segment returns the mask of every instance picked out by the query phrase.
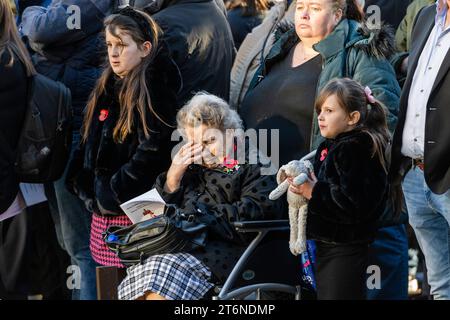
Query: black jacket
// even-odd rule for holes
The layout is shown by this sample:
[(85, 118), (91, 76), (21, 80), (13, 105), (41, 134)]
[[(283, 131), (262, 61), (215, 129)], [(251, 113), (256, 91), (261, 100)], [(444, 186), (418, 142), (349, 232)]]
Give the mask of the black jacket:
[(27, 96), (28, 80), (24, 66), (16, 56), (11, 67), (7, 66), (11, 60), (10, 55), (6, 49), (0, 58), (0, 157), (0, 214), (7, 210), (14, 200), (18, 192), (18, 188), (19, 182), (14, 171), (14, 164), (16, 157), (16, 149), (18, 140), (23, 124), (27, 103)]
[[(123, 213), (118, 205), (151, 189), (158, 175), (167, 169), (170, 164), (170, 155), (172, 147), (171, 136), (174, 127), (168, 127), (149, 112), (146, 114), (148, 127), (151, 131), (148, 140), (145, 135), (136, 110), (134, 128), (123, 143), (116, 143), (113, 139), (113, 131), (118, 119), (120, 108), (118, 100), (118, 95), (121, 85), (121, 81), (113, 75), (109, 81), (104, 95), (100, 97), (86, 143), (80, 145), (69, 165), (67, 180), (68, 189), (79, 196), (84, 201), (88, 211), (106, 215), (122, 215)], [(176, 66), (165, 51), (161, 50), (147, 70), (147, 82), (150, 92), (153, 108), (168, 123), (175, 124), (176, 106), (175, 92), (180, 84)], [(100, 115), (102, 108), (109, 111), (106, 120), (100, 121)]]
[(372, 141), (369, 134), (354, 130), (349, 132), (340, 134), (335, 140), (326, 139), (319, 147), (315, 159), (314, 168), (318, 181), (314, 187), (308, 206), (307, 229), (308, 238), (333, 243), (354, 243), (369, 242), (373, 239), (376, 229), (376, 221), (385, 209), (388, 189), (387, 176), (377, 156), (372, 157)]
[(230, 73), (234, 57), (234, 45), (231, 31), (225, 16), (214, 0), (171, 0), (158, 12), (152, 16), (164, 32), (163, 39), (167, 42), (173, 58), (180, 69), (183, 81), (183, 88), (177, 96), (179, 108), (191, 98), (194, 93), (203, 90), (228, 100), (229, 92)]
[(283, 201), (271, 201), (268, 197), (269, 193), (278, 186), (274, 176), (260, 174), (260, 166), (256, 165), (243, 164), (238, 170), (230, 174), (225, 173), (217, 169), (207, 169), (198, 165), (191, 165), (183, 177), (179, 191), (169, 194), (163, 190), (166, 179), (166, 173), (160, 175), (155, 186), (162, 197), (167, 203), (176, 205), (180, 210), (180, 214), (195, 215), (207, 226), (207, 240), (204, 250), (198, 250), (191, 253), (206, 264), (219, 279), (223, 281), (229, 273), (244, 249), (248, 241), (237, 233), (231, 223), (238, 221), (243, 221), (281, 219), (284, 212)]
[[(427, 104), (426, 112), (425, 135), (424, 158), (425, 167), (424, 172), (425, 180), (430, 189), (435, 193), (442, 194), (450, 189), (450, 127), (448, 123), (450, 115), (449, 105), (450, 99), (450, 50), (449, 50), (440, 68)], [(412, 35), (412, 43), (409, 57), (408, 72), (400, 102), (400, 109), (398, 125), (393, 138), (392, 157), (390, 171), (390, 180), (398, 184), (407, 171), (411, 166), (411, 160), (405, 157), (401, 154), (403, 130), (405, 124), (409, 95), (414, 74), (422, 51), (435, 24), (436, 6), (433, 5), (424, 9), (417, 19)]]
[(392, 26), (396, 31), (401, 21), (404, 17), (406, 15), (406, 11), (408, 6), (413, 0), (365, 0), (365, 8), (367, 16), (369, 17), (374, 13), (371, 11), (367, 11), (370, 6), (375, 5), (380, 7), (381, 11), (381, 18), (383, 22), (387, 23)]
[(255, 16), (243, 16), (243, 7), (238, 7), (228, 11), (227, 18), (231, 28), (236, 49), (239, 50), (240, 46), (246, 37), (248, 33), (249, 33), (264, 20), (265, 13), (259, 14)]

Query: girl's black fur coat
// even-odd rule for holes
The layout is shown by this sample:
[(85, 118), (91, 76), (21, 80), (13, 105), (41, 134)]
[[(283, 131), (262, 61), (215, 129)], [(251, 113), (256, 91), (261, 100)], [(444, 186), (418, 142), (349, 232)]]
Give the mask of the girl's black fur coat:
[(387, 198), (387, 176), (377, 155), (373, 155), (372, 141), (369, 135), (365, 132), (353, 130), (339, 135), (333, 140), (328, 139), (319, 146), (315, 159), (314, 168), (318, 181), (314, 187), (308, 207), (307, 230), (308, 238), (331, 243), (360, 243), (372, 241), (376, 230), (376, 220), (385, 209)]
[[(171, 161), (170, 153), (172, 148), (171, 135), (174, 129), (177, 108), (176, 99), (176, 94), (181, 82), (177, 66), (170, 58), (165, 47), (161, 46), (156, 56), (146, 72), (146, 79), (150, 94), (153, 108), (166, 121), (174, 127), (169, 127), (160, 121), (148, 111), (147, 115), (147, 127), (151, 130), (148, 138), (145, 137), (142, 124), (136, 111), (133, 130), (122, 143), (116, 143), (113, 138), (113, 131), (118, 119), (120, 110), (118, 96), (122, 81), (114, 76), (109, 79), (105, 93), (99, 99), (86, 143), (80, 145), (69, 165), (66, 181), (68, 189), (74, 193), (85, 202), (86, 207), (90, 212), (94, 212), (104, 215), (123, 215), (120, 204), (151, 189), (158, 175), (169, 168)], [(101, 122), (99, 117), (101, 110), (109, 110), (107, 118)]]

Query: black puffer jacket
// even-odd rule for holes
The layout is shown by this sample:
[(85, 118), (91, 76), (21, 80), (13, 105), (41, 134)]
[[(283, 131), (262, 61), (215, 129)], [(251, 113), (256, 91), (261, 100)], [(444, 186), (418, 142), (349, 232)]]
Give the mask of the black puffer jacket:
[(365, 0), (365, 10), (369, 18), (372, 16), (373, 12), (372, 10), (368, 10), (370, 6), (378, 6), (381, 10), (381, 18), (383, 22), (390, 24), (396, 31), (402, 19), (405, 17), (408, 5), (414, 0)]
[[(167, 169), (171, 162), (170, 154), (172, 149), (171, 134), (174, 128), (164, 124), (148, 111), (147, 116), (147, 124), (150, 130), (149, 138), (146, 138), (136, 110), (134, 129), (127, 137), (123, 143), (116, 143), (113, 138), (113, 131), (118, 119), (120, 108), (118, 97), (122, 81), (114, 76), (109, 81), (104, 95), (100, 97), (95, 112), (88, 139), (85, 144), (80, 145), (69, 165), (67, 180), (68, 189), (79, 196), (84, 201), (88, 211), (106, 215), (120, 215), (124, 214), (120, 208), (120, 204), (151, 189), (158, 175)], [(176, 66), (169, 56), (167, 50), (162, 49), (161, 43), (161, 49), (147, 71), (147, 83), (149, 88), (153, 109), (168, 123), (175, 124), (176, 106), (175, 94), (181, 83)], [(108, 110), (108, 115), (103, 122), (100, 118), (101, 110)]]
[(16, 154), (16, 149), (25, 114), (27, 103), (27, 96), (28, 80), (25, 69), (22, 63), (15, 57), (12, 65), (8, 66), (11, 60), (10, 55), (6, 49), (0, 58), (0, 157), (0, 214), (7, 210), (14, 200), (18, 192), (19, 182), (14, 171), (14, 165)]
[(192, 97), (194, 93), (203, 90), (228, 100), (229, 92), (230, 73), (234, 57), (234, 43), (229, 25), (224, 14), (214, 0), (174, 0), (164, 2), (161, 10), (152, 16), (164, 32), (163, 39), (167, 41), (172, 57), (180, 69), (183, 81), (183, 88), (177, 96), (179, 108)]
[(369, 135), (364, 132), (354, 130), (350, 132), (340, 134), (335, 140), (325, 140), (318, 148), (314, 163), (315, 171), (318, 181), (313, 189), (312, 197), (308, 205), (307, 232), (308, 238), (334, 243), (353, 243), (370, 242), (374, 237), (377, 225), (376, 221), (383, 212), (386, 205), (388, 185), (387, 180), (387, 174), (384, 170), (377, 156), (372, 157), (372, 141)]
[(278, 186), (274, 175), (261, 175), (261, 166), (244, 164), (238, 170), (228, 174), (218, 169), (207, 169), (198, 165), (191, 165), (183, 177), (180, 189), (170, 195), (164, 191), (164, 185), (166, 181), (166, 173), (159, 176), (155, 187), (167, 203), (176, 205), (180, 210), (181, 214), (200, 216), (201, 222), (207, 225), (207, 240), (205, 249), (192, 252), (191, 253), (206, 264), (222, 282), (229, 273), (244, 249), (247, 241), (237, 233), (231, 223), (238, 221), (282, 219), (285, 212), (284, 201), (271, 201), (268, 197), (269, 193)]

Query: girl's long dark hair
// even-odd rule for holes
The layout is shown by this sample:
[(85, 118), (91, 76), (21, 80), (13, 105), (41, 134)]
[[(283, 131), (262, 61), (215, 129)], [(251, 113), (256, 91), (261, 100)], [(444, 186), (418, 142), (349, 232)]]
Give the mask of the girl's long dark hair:
[(385, 156), (385, 151), (390, 141), (390, 133), (387, 126), (386, 115), (386, 108), (377, 100), (372, 103), (368, 101), (363, 86), (354, 80), (347, 78), (339, 78), (331, 80), (323, 89), (316, 100), (315, 108), (319, 114), (321, 107), (329, 96), (335, 95), (341, 108), (348, 114), (357, 111), (360, 113), (360, 121), (355, 128), (367, 133), (371, 137), (373, 144), (373, 156), (377, 156), (382, 166), (387, 174), (387, 166)]
[[(151, 53), (143, 59), (141, 63), (126, 75), (119, 93), (120, 113), (119, 118), (113, 132), (113, 137), (115, 141), (119, 143), (124, 141), (128, 134), (132, 132), (133, 128), (135, 110), (137, 110), (145, 135), (148, 137), (151, 130), (148, 127), (146, 115), (149, 112), (166, 125), (168, 125), (154, 110), (146, 80), (146, 71), (148, 67), (152, 62), (158, 49), (158, 39), (161, 31), (159, 27), (147, 13), (136, 10), (148, 23), (151, 29), (147, 32), (151, 35), (150, 41), (152, 46)], [(119, 14), (114, 14), (107, 17), (104, 22), (105, 30), (107, 30), (114, 36), (119, 37), (118, 32), (121, 31), (129, 34), (136, 43), (141, 47), (145, 41), (149, 41), (137, 22), (132, 18), (128, 16)], [(87, 106), (82, 129), (82, 141), (86, 142), (89, 134), (89, 130), (93, 120), (96, 106), (101, 95), (105, 92), (106, 86), (109, 80), (113, 75), (113, 69), (108, 62), (104, 70), (97, 83), (89, 99)]]
[[(324, 87), (316, 101), (315, 106), (317, 112), (319, 113), (322, 106), (328, 97), (335, 95), (341, 108), (345, 110), (347, 114), (357, 111), (360, 113), (360, 120), (355, 129), (365, 132), (370, 136), (373, 144), (372, 153), (372, 157), (377, 157), (386, 174), (388, 173), (388, 160), (386, 156), (386, 151), (391, 141), (391, 135), (388, 129), (386, 117), (387, 111), (383, 104), (377, 100), (370, 102), (363, 86), (354, 80), (347, 78), (338, 78), (332, 80)], [(396, 189), (390, 188), (389, 196), (396, 213), (399, 213), (403, 208), (403, 197), (400, 186)]]
[(354, 20), (360, 22), (364, 21), (364, 13), (360, 7), (356, 2), (356, 0), (331, 0), (333, 5), (334, 9), (341, 9), (343, 13), (343, 18)]
[(9, 1), (5, 0), (0, 0), (0, 59), (6, 50), (9, 53), (10, 59), (7, 66), (12, 66), (16, 57), (22, 62), (24, 66), (28, 76), (33, 76), (36, 72), (31, 60), (28, 52), (24, 44), (21, 40), (16, 26), (13, 13)]
[(227, 10), (231, 10), (235, 8), (242, 8), (243, 10), (242, 15), (245, 16), (256, 16), (264, 12), (269, 9), (270, 5), (268, 0), (230, 0), (230, 1), (226, 3), (226, 6)]

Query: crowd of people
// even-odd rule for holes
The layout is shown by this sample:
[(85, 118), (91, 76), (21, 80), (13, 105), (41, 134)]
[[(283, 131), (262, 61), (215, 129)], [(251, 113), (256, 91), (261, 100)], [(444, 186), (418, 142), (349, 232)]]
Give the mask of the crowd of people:
[[(347, 0), (163, 0), (134, 1), (132, 8), (126, 1), (92, 0), (24, 1), (0, 0), (0, 164), (0, 217), (20, 206), (19, 180), (14, 170), (16, 149), (26, 111), (30, 77), (38, 73), (63, 83), (71, 91), (73, 115), (71, 155), (60, 180), (44, 183), (46, 203), (22, 209), (18, 215), (0, 221), (0, 299), (29, 298), (41, 293), (44, 298), (96, 300), (96, 267), (103, 266), (126, 267), (116, 254), (107, 247), (103, 236), (110, 226), (126, 227), (133, 224), (119, 205), (155, 187), (166, 203), (177, 208), (176, 215), (194, 217), (188, 222), (201, 231), (202, 245), (182, 252), (154, 255), (129, 268), (118, 288), (119, 300), (193, 300), (210, 298), (215, 286), (223, 282), (250, 241), (235, 231), (232, 222), (287, 219), (287, 200), (270, 201), (269, 193), (277, 187), (276, 173), (268, 174), (263, 170), (277, 153), (279, 166), (318, 150), (313, 161), (314, 173), (299, 187), (289, 177), (290, 191), (309, 199), (306, 236), (316, 244), (315, 278), (317, 299), (396, 300), (408, 299), (408, 228), (412, 228), (425, 258), (430, 294), (434, 299), (450, 299), (450, 167), (448, 163), (450, 134), (445, 118), (450, 84), (450, 0), (379, 1)], [(252, 163), (251, 146), (239, 160), (237, 149), (248, 144), (243, 130), (279, 132), (278, 140), (269, 140), (268, 150), (258, 150), (258, 161)], [(379, 266), (382, 282), (374, 288), (367, 286), (367, 267)], [(76, 288), (66, 288), (69, 265), (78, 267), (80, 280)], [(369, 13), (373, 4), (381, 8), (380, 23), (374, 28)], [(179, 131), (183, 144), (179, 149), (172, 136)], [(79, 26), (68, 26), (74, 14), (79, 16)], [(274, 272), (283, 272), (282, 266), (274, 266)], [(267, 141), (252, 141), (258, 146)]]

